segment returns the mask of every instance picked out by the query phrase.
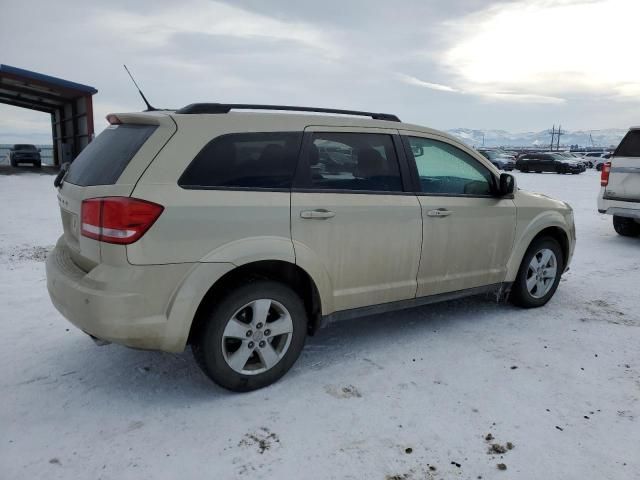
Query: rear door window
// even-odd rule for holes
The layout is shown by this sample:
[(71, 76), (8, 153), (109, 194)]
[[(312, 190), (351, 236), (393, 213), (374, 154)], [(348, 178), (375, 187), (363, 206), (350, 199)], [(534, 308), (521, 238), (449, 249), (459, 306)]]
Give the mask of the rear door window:
[(122, 124), (109, 126), (88, 145), (72, 163), (68, 173), (65, 178), (65, 182), (81, 186), (110, 185), (115, 183), (133, 157), (152, 134), (158, 126), (150, 125)]
[(178, 181), (179, 186), (192, 189), (223, 188), (252, 188), (287, 189), (291, 187), (302, 137), (302, 132), (267, 132), (263, 133), (240, 133), (223, 135), (212, 140), (199, 152)]
[(640, 130), (633, 130), (628, 132), (616, 150), (614, 156), (619, 157), (640, 157)]
[(398, 160), (391, 135), (386, 134), (333, 132), (313, 132), (305, 160), (301, 164), (302, 170), (299, 179), (299, 187), (317, 190), (344, 191), (368, 191), (401, 192), (403, 189)]

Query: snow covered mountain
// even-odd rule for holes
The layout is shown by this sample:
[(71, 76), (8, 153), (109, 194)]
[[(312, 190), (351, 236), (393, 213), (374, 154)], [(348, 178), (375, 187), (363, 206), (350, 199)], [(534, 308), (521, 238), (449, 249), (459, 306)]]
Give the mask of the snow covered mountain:
[[(462, 128), (457, 128), (446, 131), (459, 138), (469, 145), (479, 147), (483, 145), (483, 135), (484, 137), (484, 146), (490, 147), (503, 146), (538, 146), (542, 147), (551, 143), (551, 130), (546, 130), (535, 132), (512, 133), (504, 130), (482, 130)], [(560, 144), (565, 146), (576, 145), (583, 147), (616, 147), (627, 130), (623, 129), (603, 129), (601, 130), (579, 131), (563, 131)]]

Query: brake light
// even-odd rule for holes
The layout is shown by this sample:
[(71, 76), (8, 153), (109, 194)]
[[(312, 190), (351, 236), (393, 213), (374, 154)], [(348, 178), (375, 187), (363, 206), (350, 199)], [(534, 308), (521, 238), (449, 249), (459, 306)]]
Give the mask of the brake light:
[(154, 223), (163, 211), (164, 207), (155, 203), (128, 197), (104, 197), (87, 199), (82, 202), (81, 213), (81, 234), (86, 237), (108, 243), (127, 245), (133, 243), (142, 237)]
[(609, 178), (611, 167), (611, 162), (607, 162), (603, 164), (601, 174), (601, 186), (605, 186), (604, 187), (608, 186)]

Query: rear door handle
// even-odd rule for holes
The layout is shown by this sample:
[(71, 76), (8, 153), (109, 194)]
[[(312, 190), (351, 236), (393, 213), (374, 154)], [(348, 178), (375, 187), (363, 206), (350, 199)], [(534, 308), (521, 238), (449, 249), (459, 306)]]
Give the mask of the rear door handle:
[(300, 211), (300, 217), (304, 219), (327, 219), (332, 218), (336, 215), (334, 212), (324, 209), (317, 209), (313, 210)]
[(428, 217), (445, 217), (451, 215), (453, 212), (444, 208), (440, 208), (438, 209), (434, 209), (427, 212)]

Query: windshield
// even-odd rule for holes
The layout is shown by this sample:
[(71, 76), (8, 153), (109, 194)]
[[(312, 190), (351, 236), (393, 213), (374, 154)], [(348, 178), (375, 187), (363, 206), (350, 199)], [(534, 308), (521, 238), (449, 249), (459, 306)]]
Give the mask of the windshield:
[(34, 145), (24, 144), (16, 144), (18, 145), (14, 145), (14, 150), (37, 150), (35, 146)]

